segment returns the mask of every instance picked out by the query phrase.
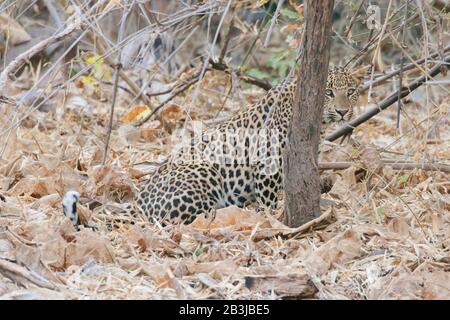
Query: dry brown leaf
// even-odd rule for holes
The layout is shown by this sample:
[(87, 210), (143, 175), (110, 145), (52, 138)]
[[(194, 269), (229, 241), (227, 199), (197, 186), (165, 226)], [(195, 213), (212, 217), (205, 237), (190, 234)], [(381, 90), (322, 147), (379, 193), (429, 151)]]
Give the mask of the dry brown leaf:
[(55, 275), (48, 267), (42, 259), (42, 248), (39, 248), (15, 241), (15, 257), (18, 263), (30, 270), (40, 275), (53, 283), (59, 284), (62, 282)]
[(115, 148), (116, 149), (123, 149), (130, 145), (134, 145), (135, 144), (139, 141), (140, 137), (140, 130), (134, 126), (130, 125), (121, 125), (117, 130), (117, 135), (114, 135), (112, 139), (111, 140), (111, 146)]
[[(405, 102), (409, 112), (401, 117), (401, 131), (396, 129), (396, 108), (386, 110), (357, 128), (353, 133), (354, 144), (326, 143), (320, 157), (329, 162), (346, 161), (356, 164), (350, 169), (332, 171), (338, 180), (325, 198), (333, 197), (332, 215), (338, 220), (325, 219), (304, 229), (287, 227), (268, 212), (256, 213), (252, 208), (219, 210), (215, 221), (199, 218), (192, 226), (164, 226), (139, 218), (134, 226), (125, 224), (109, 229), (104, 225), (116, 218), (126, 217), (121, 213), (110, 213), (108, 206), (131, 197), (134, 186), (173, 150), (175, 140), (166, 132), (181, 126), (186, 116), (184, 106), (190, 104), (194, 87), (179, 94), (160, 113), (161, 121), (147, 121), (138, 128), (128, 124), (113, 128), (108, 158), (114, 166), (101, 167), (111, 101), (101, 101), (75, 85), (70, 85), (49, 97), (49, 104), (58, 106), (55, 110), (29, 112), (29, 108), (7, 108), (0, 115), (0, 123), (7, 123), (17, 115), (29, 114), (28, 118), (11, 131), (0, 162), (0, 256), (41, 275), (57, 286), (62, 298), (119, 299), (175, 299), (181, 297), (201, 299), (214, 297), (232, 299), (256, 299), (298, 295), (297, 277), (306, 265), (310, 276), (320, 275), (313, 280), (319, 291), (312, 297), (323, 299), (348, 298), (352, 299), (383, 298), (431, 299), (446, 298), (449, 266), (450, 228), (450, 187), (447, 173), (421, 170), (399, 171), (385, 166), (382, 172), (374, 172), (380, 158), (415, 162), (430, 161), (442, 162), (450, 157), (446, 124), (448, 98), (438, 90), (432, 94), (437, 108), (428, 121), (423, 94), (417, 89), (413, 104)], [(200, 119), (210, 126), (227, 119), (249, 102), (256, 102), (264, 92), (239, 86), (236, 76), (209, 70), (200, 85), (199, 94), (190, 114), (192, 119)], [(86, 213), (91, 214), (98, 230), (77, 231), (62, 213), (60, 196), (67, 190), (77, 190), (84, 196), (105, 204), (92, 210), (91, 203)], [(6, 96), (19, 98), (29, 94), (41, 71), (39, 64), (34, 70), (26, 66), (7, 88)], [(54, 293), (23, 289), (0, 275), (0, 298), (50, 298)], [(118, 90), (117, 114), (126, 114), (130, 98), (129, 91)], [(378, 102), (389, 94), (386, 86), (375, 86), (371, 97)], [(260, 289), (249, 290), (242, 284), (249, 275), (259, 280)], [(113, 86), (94, 83), (92, 88), (109, 98)], [(190, 81), (200, 69), (186, 67), (179, 80)], [(162, 90), (175, 85), (166, 83), (165, 75), (156, 74)], [(136, 75), (133, 71), (123, 70), (133, 80)], [(145, 108), (134, 116), (144, 116), (149, 111)], [(364, 179), (359, 178), (360, 167), (364, 168)], [(364, 112), (367, 106), (361, 106), (356, 112)], [(225, 100), (230, 83), (233, 89)], [(249, 31), (238, 26), (242, 33)], [(325, 226), (317, 231), (317, 224)]]
[(62, 199), (60, 195), (57, 193), (52, 193), (54, 194), (49, 194), (45, 196), (42, 196), (39, 200), (34, 203), (33, 208), (35, 207), (39, 207), (43, 208), (47, 206), (49, 207), (60, 208)]
[(144, 140), (148, 142), (152, 142), (156, 140), (160, 135), (161, 131), (160, 129), (152, 128), (141, 128), (140, 131), (140, 135)]
[(77, 206), (77, 211), (79, 215), (80, 224), (81, 223), (84, 225), (89, 225), (90, 217), (91, 219), (92, 214), (91, 210), (90, 210), (85, 206), (79, 203)]
[(296, 0), (289, 0), (289, 5), (292, 6), (297, 13), (300, 17), (303, 17), (304, 13), (304, 4), (302, 4), (298, 5), (295, 1)]
[(270, 1), (271, 0), (258, 0), (254, 2), (253, 3), (251, 7), (252, 9), (256, 9), (264, 5)]
[(129, 194), (134, 190), (133, 184), (130, 179), (128, 175), (123, 171), (116, 167), (107, 165), (103, 166), (99, 165), (100, 166), (92, 166), (87, 172), (89, 179), (84, 187), (84, 192), (91, 195), (98, 194), (96, 195), (110, 194), (115, 192), (119, 192)]
[(266, 293), (273, 292), (279, 296), (283, 297), (300, 298), (305, 298), (312, 297), (317, 291), (317, 289), (307, 274), (297, 274), (293, 275), (286, 275), (264, 276), (245, 276), (245, 285), (249, 290)]
[(24, 287), (27, 287), (31, 284), (37, 285), (41, 287), (52, 289), (56, 287), (52, 283), (37, 273), (22, 266), (21, 265), (6, 259), (0, 258), (0, 273), (5, 276)]
[(170, 239), (165, 239), (154, 235), (151, 231), (142, 229), (142, 227), (136, 225), (131, 227), (129, 231), (125, 235), (125, 239), (130, 243), (135, 246), (139, 248), (141, 253), (148, 250), (160, 249), (169, 252), (171, 252), (178, 247), (176, 243)]
[(114, 252), (109, 241), (97, 233), (89, 229), (83, 229), (76, 234), (75, 240), (67, 245), (66, 256), (67, 258), (66, 265), (70, 265), (74, 264), (79, 265), (83, 265), (91, 259), (99, 262), (110, 263), (114, 261)]
[(214, 273), (218, 274), (222, 276), (233, 275), (237, 275), (238, 267), (234, 261), (230, 259), (225, 260), (212, 262), (195, 263), (191, 261), (185, 261), (184, 263), (186, 267), (190, 274), (205, 273)]
[(400, 236), (406, 237), (410, 236), (409, 231), (410, 227), (408, 223), (406, 222), (404, 218), (399, 217), (397, 218), (392, 218), (387, 227), (387, 229), (391, 232), (399, 235)]
[(358, 233), (351, 229), (347, 229), (344, 233), (340, 234), (328, 241), (310, 254), (306, 259), (305, 263), (308, 267), (308, 269), (319, 275), (323, 274), (331, 268), (334, 264), (341, 265), (359, 256), (361, 253), (362, 242)]
[(162, 109), (160, 113), (160, 115), (161, 117), (167, 119), (165, 120), (174, 119), (179, 119), (183, 116), (183, 112), (180, 106), (179, 106), (175, 104), (170, 104)]
[(352, 166), (350, 168), (343, 170), (335, 177), (335, 181), (329, 193), (331, 195), (336, 198), (343, 200), (347, 198), (349, 194), (349, 191), (353, 191), (355, 189), (356, 181), (355, 173), (357, 168)]
[(256, 212), (234, 206), (230, 206), (222, 209), (217, 209), (214, 220), (211, 221), (211, 217), (205, 218), (204, 216), (200, 216), (190, 225), (193, 227), (199, 229), (211, 229), (231, 227), (236, 230), (252, 230), (256, 224), (260, 223), (265, 222), (264, 216), (256, 214)]
[(141, 124), (144, 120), (146, 120), (151, 113), (151, 108), (147, 105), (136, 105), (126, 114), (120, 119), (120, 121), (126, 124), (130, 124), (137, 125)]
[(27, 289), (15, 290), (3, 295), (0, 295), (0, 300), (62, 300), (70, 298), (63, 293), (53, 290), (42, 288), (29, 288)]
[(18, 22), (5, 13), (0, 13), (0, 31), (2, 31), (9, 35), (9, 38), (12, 45), (18, 45), (22, 43), (30, 41), (32, 38), (26, 31)]
[(150, 263), (140, 262), (139, 264), (143, 273), (151, 277), (155, 283), (158, 288), (166, 288), (170, 287), (169, 285), (169, 281), (170, 279), (167, 272), (170, 268), (168, 263)]
[(54, 194), (58, 191), (56, 188), (58, 185), (54, 179), (58, 177), (51, 177), (41, 178), (33, 177), (29, 176), (20, 180), (20, 181), (9, 190), (10, 194), (17, 195), (29, 195), (35, 198), (41, 198), (50, 194)]
[(180, 106), (179, 106), (175, 104), (171, 104), (166, 107), (162, 110), (159, 113), (162, 126), (165, 130), (167, 133), (172, 134), (177, 127), (178, 126), (178, 122), (185, 117), (185, 115)]
[(401, 269), (400, 274), (393, 278), (394, 273), (379, 279), (369, 290), (368, 299), (401, 299), (440, 300), (448, 300), (450, 297), (450, 273), (435, 267), (427, 263), (425, 263), (411, 273)]
[(163, 131), (163, 127), (161, 123), (162, 122), (155, 120), (157, 121), (151, 121), (146, 123), (142, 126), (140, 128), (140, 135), (144, 140), (148, 142), (152, 142), (156, 140), (158, 138), (162, 137), (164, 133)]

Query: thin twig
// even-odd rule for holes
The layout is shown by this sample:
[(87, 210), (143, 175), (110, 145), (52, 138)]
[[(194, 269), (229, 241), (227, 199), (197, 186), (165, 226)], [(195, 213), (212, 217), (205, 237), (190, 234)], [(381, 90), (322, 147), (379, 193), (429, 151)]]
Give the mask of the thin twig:
[[(385, 75), (379, 77), (370, 82), (368, 82), (361, 87), (360, 91), (362, 92), (367, 90), (371, 86), (370, 85), (374, 86), (378, 85), (395, 76), (400, 73), (400, 69), (398, 69)], [(403, 68), (403, 72), (406, 71), (417, 68), (416, 65), (418, 65), (424, 63), (426, 59), (427, 60), (435, 58), (441, 55), (438, 51), (428, 57), (424, 57), (406, 65)], [(450, 46), (448, 46), (442, 50), (446, 53), (450, 50)]]
[[(163, 107), (177, 96), (188, 89), (199, 80), (199, 78), (200, 74), (195, 75), (191, 80), (184, 84), (177, 90), (173, 93), (165, 100), (155, 107), (152, 111), (141, 123), (141, 124), (147, 121)], [(173, 87), (172, 90), (174, 89)]]
[[(198, 79), (198, 83), (195, 88), (192, 98), (187, 109), (187, 116), (184, 122), (182, 130), (182, 135), (185, 134), (192, 107), (196, 103), (198, 95), (200, 91), (200, 85), (206, 73), (208, 64), (210, 60), (214, 55), (214, 49), (218, 39), (223, 22), (224, 21), (233, 0), (229, 0), (223, 12), (212, 42), (207, 53), (206, 57), (203, 62), (202, 68)], [(212, 11), (210, 11), (208, 22), (208, 30), (207, 34), (209, 34), (210, 23), (212, 16)]]
[(351, 50), (358, 52), (360, 52), (361, 48), (361, 47), (357, 45), (358, 44), (352, 42), (346, 37), (344, 37), (338, 33), (335, 29), (336, 28), (332, 28), (332, 35), (337, 37), (338, 39), (342, 41), (343, 44)]
[(263, 30), (267, 24), (269, 20), (269, 13), (268, 8), (265, 12), (265, 13), (264, 17), (259, 26), (258, 31), (252, 42), (244, 56), (238, 68), (238, 71), (240, 71), (246, 62), (255, 46)]
[[(372, 67), (370, 80), (373, 81), (376, 59), (380, 56), (381, 44), (382, 41), (386, 30), (387, 25), (389, 21), (389, 15), (391, 7), (392, 1), (393, 0), (390, 0), (388, 6), (385, 20), (382, 27), (380, 34), (372, 59), (371, 63)], [(372, 100), (372, 88), (370, 85), (368, 92), (368, 102), (370, 103)]]
[(262, 80), (249, 76), (238, 70), (237, 71), (233, 71), (229, 66), (224, 63), (215, 62), (214, 60), (210, 59), (210, 64), (212, 68), (218, 70), (223, 71), (230, 74), (235, 73), (240, 79), (244, 81), (262, 88), (265, 90), (269, 90), (273, 87), (270, 84)]
[[(355, 61), (352, 65), (352, 67), (358, 66), (364, 58), (367, 55), (373, 50), (378, 47), (374, 44), (378, 42), (381, 36), (382, 41), (388, 38), (386, 34), (382, 35), (380, 30), (374, 37), (374, 28), (370, 29), (366, 43), (363, 49), (349, 60), (346, 65), (348, 65), (355, 60)], [(397, 14), (403, 8), (403, 4), (399, 9), (394, 12), (389, 18), (389, 20), (393, 19)], [(406, 22), (407, 25), (419, 15), (415, 12)], [(392, 29), (391, 32), (397, 31), (402, 26), (399, 26)]]
[[(441, 59), (444, 59), (444, 45), (443, 47), (444, 32), (442, 24), (443, 24), (443, 17), (440, 16), (431, 8), (429, 3), (425, 3), (425, 7), (428, 12), (429, 16), (433, 19), (436, 24), (437, 28), (437, 39), (438, 37), (437, 46), (437, 50), (439, 53)], [(446, 70), (443, 70), (441, 73), (445, 76), (447, 75)]]
[(361, 0), (359, 5), (357, 9), (350, 20), (349, 24), (344, 34), (344, 37), (347, 38), (348, 38), (349, 34), (350, 33), (355, 21), (356, 21), (356, 18), (365, 1), (366, 0)]
[[(119, 71), (119, 77), (126, 82), (133, 94), (141, 98), (143, 102), (149, 106), (151, 106), (151, 102), (149, 98), (140, 91), (140, 87), (132, 80), (128, 76), (121, 68)], [(114, 68), (116, 64), (113, 59), (113, 58), (108, 55), (103, 43), (102, 39), (98, 38), (96, 42), (96, 47), (98, 52), (103, 58), (106, 63), (110, 66)], [(87, 36), (93, 39), (93, 34), (89, 32)]]
[[(263, 81), (253, 77), (246, 75), (239, 71), (231, 71), (227, 64), (215, 62), (211, 59), (209, 60), (212, 69), (223, 71), (229, 74), (235, 73), (239, 78), (245, 82), (255, 85), (264, 89), (265, 90), (271, 90), (271, 85)], [(199, 81), (200, 74), (197, 74), (190, 80), (186, 83), (180, 87), (180, 89), (171, 94), (168, 98), (155, 107), (152, 111), (141, 123), (143, 123), (147, 121), (169, 102), (181, 93), (185, 91), (192, 85)], [(153, 94), (151, 95), (159, 95), (166, 94), (173, 91), (176, 88), (172, 88), (167, 90)], [(206, 71), (210, 71), (211, 69), (207, 67)]]
[(117, 97), (118, 87), (118, 81), (121, 68), (121, 66), (119, 62), (115, 67), (114, 80), (113, 93), (110, 112), (110, 117), (108, 125), (108, 130), (106, 139), (104, 152), (103, 156), (102, 165), (105, 165), (108, 150), (110, 138), (111, 135), (113, 122), (114, 112)]
[(310, 230), (310, 229), (319, 225), (328, 219), (333, 216), (333, 214), (332, 210), (328, 210), (328, 211), (316, 218), (306, 223), (305, 223), (289, 232), (288, 234), (282, 235), (282, 237), (286, 239), (298, 237), (306, 231)]
[[(410, 170), (419, 169), (429, 171), (439, 171), (447, 173), (450, 173), (450, 165), (439, 163), (417, 163), (400, 161), (390, 160), (382, 160), (384, 166), (389, 166), (395, 170)], [(344, 170), (356, 164), (353, 162), (321, 162), (318, 167), (322, 170)]]
[(277, 6), (276, 10), (272, 18), (271, 23), (264, 42), (263, 46), (266, 48), (270, 39), (271, 34), (276, 20), (278, 16), (284, 1), (285, 0), (279, 0)]
[[(180, 44), (165, 60), (160, 63), (156, 64), (158, 65), (158, 70), (162, 70), (163, 67), (172, 60), (172, 59), (179, 50), (190, 40), (191, 36), (195, 34), (198, 28), (198, 24), (202, 21), (198, 20), (195, 26), (191, 31)], [(147, 81), (143, 82), (143, 83), (138, 93), (140, 95), (135, 95), (135, 99), (134, 97), (130, 102), (129, 105), (133, 104), (135, 102), (136, 98), (143, 94), (145, 90), (153, 80), (155, 78), (157, 71), (155, 71), (149, 78)], [(149, 97), (153, 95), (145, 94)], [(172, 89), (168, 91), (170, 92)], [(158, 95), (160, 94), (155, 94)]]
[[(404, 51), (403, 50), (401, 51), (400, 64), (399, 83), (398, 87), (399, 89), (398, 93), (399, 97), (398, 98), (397, 119), (397, 130), (400, 126), (400, 113), (402, 105), (402, 100), (400, 97), (403, 79), (404, 56)], [(400, 45), (405, 46), (406, 23), (406, 22), (408, 15), (408, 8), (409, 0), (408, 0), (405, 6), (405, 10), (404, 17), (402, 32), (402, 41)]]
[(227, 52), (228, 46), (231, 39), (232, 34), (234, 27), (235, 17), (235, 13), (236, 5), (234, 4), (231, 8), (230, 15), (231, 13), (231, 20), (229, 26), (228, 32), (223, 46), (219, 57), (219, 62), (222, 63), (224, 59)]
[[(118, 88), (118, 84), (119, 76), (121, 71), (122, 49), (123, 47), (121, 46), (118, 51), (117, 56), (117, 62), (115, 66), (114, 80), (113, 95), (111, 105), (110, 116), (107, 135), (106, 139), (104, 152), (103, 156), (102, 165), (105, 165), (106, 161), (112, 128), (114, 115), (114, 111), (117, 98)], [(117, 43), (120, 43), (123, 37), (126, 23), (127, 19), (133, 5), (130, 5), (125, 11), (121, 21), (117, 37)]]

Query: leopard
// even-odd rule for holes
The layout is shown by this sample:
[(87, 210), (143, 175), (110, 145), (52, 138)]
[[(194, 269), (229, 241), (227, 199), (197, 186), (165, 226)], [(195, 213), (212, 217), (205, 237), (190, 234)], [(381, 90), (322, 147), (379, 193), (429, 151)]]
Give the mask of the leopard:
[[(218, 209), (230, 206), (244, 207), (255, 202), (259, 208), (275, 209), (278, 204), (278, 195), (283, 192), (283, 151), (285, 147), (293, 110), (297, 80), (295, 76), (290, 76), (271, 89), (255, 103), (223, 123), (202, 133), (201, 138), (192, 143), (185, 157), (179, 161), (180, 155), (161, 165), (141, 187), (133, 203), (127, 206), (128, 212), (134, 216), (139, 213), (150, 219), (178, 221), (188, 224), (195, 220), (197, 216), (203, 214), (207, 217)], [(350, 73), (346, 68), (338, 66), (329, 69), (326, 84), (322, 122), (320, 134), (322, 140), (327, 127), (333, 124), (342, 124), (351, 120), (359, 97), (359, 80)]]

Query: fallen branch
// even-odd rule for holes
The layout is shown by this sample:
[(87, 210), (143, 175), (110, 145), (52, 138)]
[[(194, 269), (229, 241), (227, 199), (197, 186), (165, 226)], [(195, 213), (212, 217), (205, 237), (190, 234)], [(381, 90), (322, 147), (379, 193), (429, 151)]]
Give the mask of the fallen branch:
[(290, 232), (289, 233), (284, 235), (287, 238), (291, 238), (295, 237), (312, 228), (319, 225), (324, 221), (331, 217), (332, 215), (332, 210), (326, 210), (328, 211), (318, 217), (294, 229)]
[[(420, 163), (404, 162), (398, 161), (398, 162), (382, 160), (384, 166), (389, 166), (395, 170), (410, 170), (419, 169), (429, 171), (439, 171), (447, 173), (450, 173), (450, 165), (439, 163), (426, 163), (424, 164)], [(353, 162), (323, 162), (318, 164), (321, 170), (344, 170), (356, 164)]]
[(7, 66), (0, 75), (0, 96), (3, 96), (6, 85), (9, 79), (13, 77), (15, 72), (34, 56), (40, 52), (44, 50), (51, 45), (61, 41), (65, 39), (81, 27), (81, 19), (76, 19), (74, 23), (69, 24), (66, 29), (57, 34), (50, 37), (38, 43), (24, 52), (20, 54), (13, 60)]
[(281, 275), (254, 275), (245, 277), (245, 285), (247, 289), (256, 292), (275, 292), (278, 296), (294, 298), (303, 298), (312, 297), (318, 291), (310, 277), (307, 273), (299, 273), (301, 274)]
[[(408, 86), (400, 89), (389, 96), (376, 106), (372, 107), (367, 111), (335, 131), (326, 137), (325, 139), (329, 141), (333, 141), (343, 136), (351, 133), (356, 127), (370, 119), (396, 102), (400, 99), (406, 97), (413, 91), (419, 87), (426, 82), (427, 76), (425, 75), (418, 78)], [(441, 72), (441, 66), (450, 63), (450, 56), (447, 56), (443, 62), (434, 66), (433, 68), (429, 70), (429, 76), (431, 77), (435, 76)], [(399, 91), (401, 91), (399, 95)]]
[(56, 287), (46, 279), (38, 274), (19, 265), (18, 264), (3, 258), (0, 258), (0, 273), (7, 278), (20, 285), (24, 287), (28, 287), (30, 283), (38, 286), (49, 289), (56, 289)]

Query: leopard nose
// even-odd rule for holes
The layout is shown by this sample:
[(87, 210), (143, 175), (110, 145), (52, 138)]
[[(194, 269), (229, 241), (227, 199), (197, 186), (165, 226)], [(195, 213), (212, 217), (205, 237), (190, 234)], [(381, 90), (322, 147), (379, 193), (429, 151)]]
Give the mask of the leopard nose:
[(346, 113), (347, 114), (348, 113), (348, 109), (336, 109), (336, 113), (337, 113), (342, 117), (344, 117)]

